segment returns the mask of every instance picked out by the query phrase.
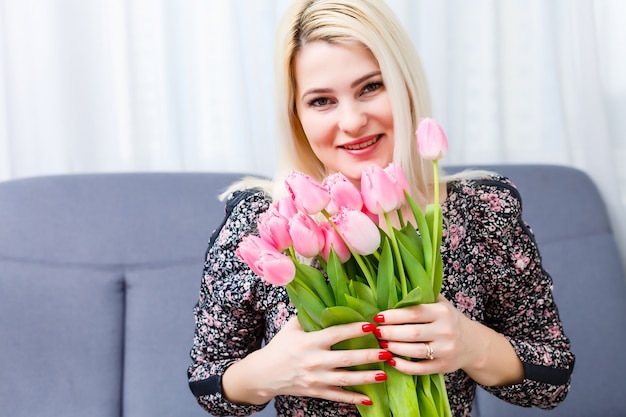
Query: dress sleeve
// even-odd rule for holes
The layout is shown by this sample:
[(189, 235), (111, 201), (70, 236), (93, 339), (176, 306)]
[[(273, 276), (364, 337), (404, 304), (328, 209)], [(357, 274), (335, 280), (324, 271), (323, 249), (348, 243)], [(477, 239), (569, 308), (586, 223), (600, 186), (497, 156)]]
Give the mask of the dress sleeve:
[(487, 256), (483, 259), (491, 290), (485, 313), (485, 324), (504, 335), (510, 342), (522, 362), (526, 377), (521, 383), (502, 387), (484, 387), (487, 391), (511, 403), (526, 407), (534, 406), (545, 409), (555, 408), (568, 394), (575, 357), (570, 350), (570, 342), (564, 331), (552, 293), (553, 285), (552, 279), (543, 267), (541, 257), (532, 231), (522, 218), (522, 204), (519, 192), (508, 179), (500, 177), (483, 181), (477, 192), (475, 212), (482, 225)]
[(229, 402), (221, 395), (221, 377), (228, 366), (261, 347), (264, 333), (264, 316), (259, 293), (263, 291), (263, 282), (236, 256), (235, 252), (241, 240), (245, 235), (256, 232), (258, 215), (268, 208), (270, 202), (262, 193), (243, 192), (230, 197), (226, 205), (227, 214), (221, 227), (212, 236), (206, 255), (198, 303), (193, 310), (196, 324), (192, 348), (190, 354), (192, 362), (188, 369), (189, 387), (200, 405), (212, 414), (220, 416), (245, 416), (261, 410), (266, 406), (240, 405)]

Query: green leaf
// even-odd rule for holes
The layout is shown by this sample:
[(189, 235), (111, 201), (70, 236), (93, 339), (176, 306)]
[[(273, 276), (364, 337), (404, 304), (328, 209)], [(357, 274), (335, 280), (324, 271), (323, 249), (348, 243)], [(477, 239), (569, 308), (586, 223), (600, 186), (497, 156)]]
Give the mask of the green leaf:
[(373, 317), (381, 311), (376, 305), (362, 299), (357, 298), (346, 294), (345, 298), (347, 306), (352, 309), (360, 313), (364, 317), (369, 319), (365, 320), (371, 322)]
[(304, 308), (297, 311), (297, 315), (298, 321), (303, 330), (307, 332), (322, 330), (322, 326), (316, 323), (307, 312)]
[[(385, 363), (385, 371), (388, 376), (387, 383), (387, 392), (389, 399), (389, 406), (394, 417), (420, 417), (420, 409), (416, 389), (415, 380), (413, 376), (402, 373), (389, 364)], [(436, 416), (433, 414), (426, 414), (423, 416)]]
[(426, 211), (425, 216), (427, 221), (429, 225), (433, 225), (434, 219), (435, 214), (437, 214), (437, 223), (436, 227), (430, 227), (432, 238), (432, 233), (436, 233), (437, 238), (435, 242), (439, 248), (441, 244), (442, 234), (442, 225), (443, 221), (442, 210), (441, 205), (429, 204), (426, 207)]
[(292, 281), (286, 285), (286, 290), (293, 305), (297, 308), (298, 308), (301, 303), (297, 294), (296, 286), (297, 286), (296, 282)]
[(395, 275), (399, 278), (396, 282), (398, 287), (398, 293), (400, 298), (405, 296), (408, 292), (408, 284), (400, 252), (398, 246), (398, 242), (396, 236), (399, 231), (393, 225), (390, 216), (386, 212), (384, 216), (386, 221), (388, 234), (389, 234), (389, 241), (393, 250), (393, 253), (395, 261)]
[(395, 308), (400, 308), (412, 306), (424, 303), (423, 302), (423, 292), (420, 287), (416, 287), (409, 292), (406, 297), (405, 297), (392, 307)]
[(403, 242), (399, 241), (399, 245), (405, 267), (405, 270), (409, 278), (412, 288), (421, 288), (422, 292), (422, 303), (433, 303), (436, 299), (433, 290), (433, 284), (430, 276), (424, 268), (409, 249), (405, 247)]
[(442, 417), (451, 417), (452, 415), (448, 397), (443, 374), (430, 374), (432, 384), (431, 385), (433, 396), (433, 398), (438, 409), (438, 415)]
[(366, 284), (362, 282), (354, 280), (351, 280), (348, 286), (349, 290), (349, 294), (355, 297), (365, 301), (371, 304), (375, 305), (377, 304), (376, 300), (376, 296), (373, 290)]
[(336, 301), (335, 305), (346, 305), (345, 300), (345, 294), (348, 293), (348, 277), (344, 268), (344, 266), (339, 259), (335, 251), (331, 247), (331, 249), (327, 266), (327, 270), (329, 282), (334, 293), (334, 298)]
[[(370, 322), (361, 313), (349, 307), (341, 306), (327, 307), (322, 313), (321, 318), (321, 322), (325, 328), (336, 325), (358, 322)], [(349, 339), (340, 342), (333, 346), (335, 350), (371, 348), (379, 348), (378, 342), (372, 333), (367, 333), (362, 336), (357, 338)], [(358, 369), (382, 369), (377, 363), (369, 364), (359, 365)]]
[(343, 387), (345, 389), (365, 394), (372, 400), (373, 404), (369, 406), (358, 404), (356, 406), (359, 412), (362, 417), (392, 417), (389, 405), (389, 400), (387, 394), (386, 382), (376, 383), (354, 386)]
[(429, 271), (427, 270), (432, 277), (433, 287), (435, 298), (439, 293), (441, 289), (443, 277), (443, 269), (441, 253), (442, 231), (442, 213), (440, 205), (428, 204), (426, 212), (426, 218), (430, 225), (435, 222), (435, 216), (437, 220), (436, 230), (434, 227), (433, 230), (434, 236), (432, 236), (433, 244), (437, 250), (433, 254), (433, 270)]
[(398, 299), (394, 271), (393, 257), (388, 240), (385, 240), (383, 244), (382, 251), (380, 258), (377, 275), (377, 305), (382, 311), (390, 308), (397, 303)]
[(297, 308), (305, 310), (312, 321), (318, 326), (323, 328), (327, 326), (322, 325), (321, 317), (322, 313), (326, 307), (315, 293), (307, 286), (295, 280), (294, 280), (296, 293), (300, 304)]
[(420, 375), (418, 378), (418, 389), (417, 391), (418, 395), (420, 414), (427, 416), (439, 416), (438, 411), (434, 401), (431, 389), (431, 379), (430, 375)]
[(296, 261), (294, 261), (296, 268), (296, 280), (300, 280), (312, 291), (317, 294), (322, 303), (326, 306), (330, 306), (336, 304), (332, 290), (328, 285), (322, 272), (316, 268)]
[(363, 321), (365, 322), (369, 322), (361, 313), (349, 307), (343, 306), (333, 306), (325, 309), (321, 315), (321, 321), (325, 327), (329, 327), (334, 325), (345, 324)]
[(348, 277), (356, 277), (358, 273), (360, 270), (359, 265), (355, 258), (351, 257), (345, 264), (344, 262), (344, 269)]
[(401, 229), (397, 235), (398, 242), (403, 244), (403, 246), (409, 250), (418, 261), (422, 265), (424, 265), (424, 258), (422, 238), (417, 232), (417, 231), (413, 225), (409, 223), (402, 230)]
[(297, 294), (296, 284), (293, 280), (291, 283), (287, 284), (286, 289), (288, 294), (291, 301), (297, 309), (297, 317), (300, 324), (303, 329), (307, 332), (319, 330), (323, 328), (319, 325), (313, 320), (303, 307)]
[(443, 275), (443, 265), (441, 253), (439, 253), (435, 260), (435, 266), (433, 284), (433, 294), (436, 299), (440, 292), (442, 287)]
[(422, 210), (412, 197), (405, 191), (405, 195), (415, 218), (422, 239), (424, 258), (424, 264), (426, 271), (430, 273), (432, 270), (432, 252), (433, 254), (432, 245), (432, 240), (427, 220)]

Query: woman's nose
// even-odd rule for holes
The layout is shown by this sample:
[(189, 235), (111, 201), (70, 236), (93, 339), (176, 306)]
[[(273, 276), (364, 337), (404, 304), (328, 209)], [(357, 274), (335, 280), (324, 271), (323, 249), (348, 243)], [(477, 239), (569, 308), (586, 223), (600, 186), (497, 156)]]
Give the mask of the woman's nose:
[(339, 127), (342, 131), (349, 135), (356, 136), (367, 123), (367, 114), (357, 105), (351, 104), (344, 105), (340, 114)]

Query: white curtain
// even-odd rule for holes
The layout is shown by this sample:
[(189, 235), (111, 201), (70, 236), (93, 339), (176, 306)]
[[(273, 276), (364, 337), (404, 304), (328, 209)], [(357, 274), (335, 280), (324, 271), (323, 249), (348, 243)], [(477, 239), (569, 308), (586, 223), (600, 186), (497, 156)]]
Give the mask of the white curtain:
[[(291, 0), (0, 0), (0, 180), (63, 173), (141, 171), (234, 171), (272, 175), (274, 160), (272, 45), (275, 23)], [(626, 121), (626, 2), (619, 0), (387, 0), (410, 33), (423, 58), (432, 91), (435, 117), (444, 125), (451, 144), (447, 164), (514, 163), (538, 162), (571, 165), (586, 171), (596, 181), (606, 201), (622, 248), (626, 248)]]

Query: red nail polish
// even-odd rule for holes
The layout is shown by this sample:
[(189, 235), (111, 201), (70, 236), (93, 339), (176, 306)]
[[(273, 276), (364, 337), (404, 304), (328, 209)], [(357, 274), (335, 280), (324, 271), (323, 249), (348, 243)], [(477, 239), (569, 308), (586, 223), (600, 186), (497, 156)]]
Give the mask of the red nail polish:
[(385, 373), (377, 373), (375, 376), (375, 380), (378, 381), (383, 381), (387, 380), (388, 377), (387, 376)]
[(383, 351), (378, 353), (378, 359), (383, 360), (387, 360), (392, 358), (392, 353), (387, 351)]
[(376, 330), (376, 325), (369, 323), (368, 324), (364, 324), (362, 327), (363, 332), (364, 332), (368, 333)]
[(385, 349), (388, 348), (388, 344), (389, 345), (387, 341), (383, 340), (379, 340), (379, 345), (380, 347)]
[(370, 406), (374, 404), (373, 403), (371, 400), (367, 399), (366, 400), (362, 400), (361, 403), (361, 404)]
[(395, 359), (391, 358), (386, 361), (389, 365), (390, 365), (394, 367), (396, 366), (396, 362)]
[(375, 337), (380, 338), (382, 337), (380, 329), (376, 328), (373, 329), (373, 335), (374, 333)]
[(379, 314), (375, 316), (373, 320), (378, 323), (384, 323), (385, 321), (384, 315), (383, 314)]

